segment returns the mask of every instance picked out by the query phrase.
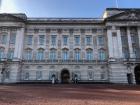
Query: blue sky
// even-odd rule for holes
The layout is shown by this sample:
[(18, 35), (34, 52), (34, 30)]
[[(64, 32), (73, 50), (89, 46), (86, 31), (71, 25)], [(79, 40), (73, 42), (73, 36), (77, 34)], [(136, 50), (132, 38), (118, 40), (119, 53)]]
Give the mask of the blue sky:
[[(0, 12), (5, 12), (16, 13), (14, 12), (26, 13), (27, 16), (34, 17), (96, 17), (101, 17), (106, 7), (107, 8), (112, 7), (116, 7), (116, 0), (2, 0), (1, 10)], [(140, 0), (118, 0), (119, 7), (124, 8), (140, 8)]]

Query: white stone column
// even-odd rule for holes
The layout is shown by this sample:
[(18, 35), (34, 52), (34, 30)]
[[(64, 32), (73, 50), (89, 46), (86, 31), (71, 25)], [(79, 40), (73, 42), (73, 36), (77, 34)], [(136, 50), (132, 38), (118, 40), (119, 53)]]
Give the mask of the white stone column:
[(132, 44), (130, 32), (130, 30), (127, 26), (127, 34), (128, 40), (129, 52), (130, 58), (133, 58), (133, 53)]
[(123, 56), (122, 50), (122, 46), (121, 35), (120, 30), (117, 30), (117, 37), (118, 41), (119, 53), (119, 58), (122, 58)]
[(8, 56), (8, 52), (10, 48), (10, 33), (11, 35), (10, 30), (8, 30), (7, 42), (6, 46), (7, 46), (5, 49), (5, 57), (8, 58), (7, 54)]
[(22, 59), (23, 46), (24, 36), (24, 28), (19, 28), (21, 29), (17, 29), (16, 40), (15, 46), (14, 57), (15, 59), (13, 60), (18, 60)]
[(112, 31), (111, 30), (107, 30), (107, 34), (108, 44), (109, 58), (113, 58), (113, 47), (112, 44), (113, 46), (112, 39)]
[(138, 29), (138, 33), (139, 43), (139, 49), (140, 47), (140, 27), (136, 28)]

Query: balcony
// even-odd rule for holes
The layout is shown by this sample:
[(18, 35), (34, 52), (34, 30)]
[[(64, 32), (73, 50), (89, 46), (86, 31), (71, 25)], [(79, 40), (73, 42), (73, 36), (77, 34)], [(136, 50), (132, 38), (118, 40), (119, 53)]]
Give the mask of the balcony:
[(50, 64), (98, 64), (96, 63), (101, 64), (106, 64), (107, 62), (107, 60), (101, 60), (103, 61), (99, 60), (65, 60), (59, 59), (61, 60), (21, 60), (25, 63), (37, 63)]
[(118, 58), (120, 59), (115, 58), (111, 58), (107, 60), (109, 61), (107, 62), (111, 62), (122, 63), (120, 62), (125, 63), (140, 63), (140, 58), (126, 58), (128, 59), (124, 58)]
[(140, 63), (140, 58), (130, 58), (126, 59), (123, 59), (124, 62), (133, 63)]

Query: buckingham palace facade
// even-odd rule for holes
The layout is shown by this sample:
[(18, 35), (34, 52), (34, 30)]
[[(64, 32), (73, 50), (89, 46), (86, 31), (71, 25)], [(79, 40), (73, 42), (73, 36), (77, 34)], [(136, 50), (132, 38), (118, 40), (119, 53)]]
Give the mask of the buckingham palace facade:
[(101, 18), (32, 18), (28, 17), (24, 14), (20, 13), (14, 14), (10, 13), (1, 13), (0, 16), (0, 83), (9, 83), (40, 82), (51, 83), (52, 79), (55, 79), (55, 82), (60, 83), (73, 83), (76, 78), (78, 83), (112, 83), (135, 84), (140, 84), (140, 9), (136, 9), (112, 8), (107, 8)]

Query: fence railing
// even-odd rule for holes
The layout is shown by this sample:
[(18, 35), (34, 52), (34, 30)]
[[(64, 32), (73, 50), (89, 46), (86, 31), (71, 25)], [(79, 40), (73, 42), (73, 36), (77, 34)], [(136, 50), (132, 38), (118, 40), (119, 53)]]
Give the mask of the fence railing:
[(88, 63), (93, 63), (91, 64), (98, 63), (107, 63), (107, 60), (22, 60), (23, 62), (28, 63), (62, 63), (60, 64), (66, 63), (64, 64), (68, 63), (66, 64), (73, 63), (83, 63), (81, 64)]
[(12, 59), (0, 59), (0, 63), (11, 62), (18, 61), (26, 63), (61, 63), (61, 64), (65, 63), (69, 64), (70, 63), (80, 63), (78, 64), (83, 63), (81, 64), (88, 63), (92, 64), (99, 63), (106, 63), (117, 62), (115, 63), (120, 62), (126, 62), (130, 63), (128, 62), (132, 63), (130, 62), (136, 63), (140, 63), (140, 58), (130, 58), (126, 59), (122, 58), (114, 59), (116, 58), (110, 58), (112, 59), (102, 60), (65, 60), (61, 59), (53, 60), (50, 59), (46, 60), (28, 60), (20, 59), (16, 60)]

